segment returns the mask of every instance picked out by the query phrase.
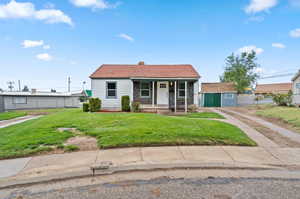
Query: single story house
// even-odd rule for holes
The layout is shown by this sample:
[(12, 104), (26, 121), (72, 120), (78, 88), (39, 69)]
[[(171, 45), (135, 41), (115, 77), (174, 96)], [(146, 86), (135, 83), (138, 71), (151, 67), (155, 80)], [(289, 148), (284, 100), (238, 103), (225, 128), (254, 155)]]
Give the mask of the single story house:
[(199, 75), (192, 65), (145, 65), (144, 62), (140, 62), (135, 65), (128, 65), (124, 64), (118, 65), (113, 65), (105, 64), (99, 67), (90, 77), (91, 78), (92, 96), (102, 99), (102, 108), (110, 110), (121, 110), (121, 96), (129, 96), (131, 102), (141, 102), (141, 108), (145, 110), (148, 109), (166, 109), (175, 111), (180, 110), (187, 110), (188, 105), (195, 104), (197, 105), (199, 88)]
[(18, 110), (25, 109), (33, 109), (54, 108), (63, 108), (80, 107), (80, 98), (83, 94), (83, 92), (66, 93), (54, 92), (42, 92), (32, 89), (32, 91), (26, 92), (0, 92), (0, 111)]
[(291, 89), (292, 91), (292, 83), (274, 83), (272, 84), (257, 84), (256, 87), (255, 91), (255, 95), (262, 95), (279, 94), (287, 94)]
[(292, 78), (292, 83), (293, 99), (293, 103), (299, 106), (300, 104), (300, 69), (297, 74)]
[(201, 102), (200, 102), (202, 107), (222, 107), (237, 106), (237, 91), (234, 85), (234, 83), (225, 83), (221, 82), (223, 83), (202, 83), (201, 86), (201, 93), (200, 91), (201, 97)]

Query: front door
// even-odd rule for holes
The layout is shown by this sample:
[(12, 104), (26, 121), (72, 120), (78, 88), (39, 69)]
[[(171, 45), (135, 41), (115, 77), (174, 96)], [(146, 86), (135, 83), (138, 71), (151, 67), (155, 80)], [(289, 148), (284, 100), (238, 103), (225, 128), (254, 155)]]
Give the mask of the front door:
[(165, 81), (163, 81), (159, 82), (161, 81), (157, 82), (157, 104), (160, 105), (168, 105), (169, 103), (169, 82)]

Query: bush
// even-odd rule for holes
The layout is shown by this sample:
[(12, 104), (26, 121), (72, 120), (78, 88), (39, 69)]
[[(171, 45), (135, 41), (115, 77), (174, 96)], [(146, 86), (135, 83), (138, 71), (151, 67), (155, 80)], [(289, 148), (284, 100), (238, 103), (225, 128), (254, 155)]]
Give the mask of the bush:
[(194, 113), (198, 111), (198, 109), (197, 105), (193, 104), (192, 104), (188, 106), (188, 112), (190, 112)]
[(89, 112), (89, 103), (83, 103), (83, 112)]
[(89, 101), (89, 108), (90, 112), (96, 112), (100, 110), (101, 108), (101, 100), (98, 98), (90, 98)]
[(291, 91), (290, 90), (288, 94), (273, 94), (272, 98), (275, 103), (279, 106), (288, 106), (292, 105), (292, 97), (293, 95)]
[(130, 110), (130, 97), (128, 96), (122, 96), (121, 100), (122, 110), (122, 111), (129, 112)]
[(132, 102), (132, 111), (135, 112), (140, 112), (141, 111), (140, 108), (140, 102)]

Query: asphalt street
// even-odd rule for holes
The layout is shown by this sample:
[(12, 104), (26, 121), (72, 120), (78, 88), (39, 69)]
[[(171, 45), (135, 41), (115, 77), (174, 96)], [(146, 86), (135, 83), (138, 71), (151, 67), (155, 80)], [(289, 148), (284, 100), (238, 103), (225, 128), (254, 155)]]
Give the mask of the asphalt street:
[(140, 180), (124, 181), (109, 183), (100, 183), (81, 186), (70, 187), (62, 186), (48, 186), (48, 188), (39, 185), (39, 188), (35, 187), (17, 188), (11, 191), (4, 199), (39, 199), (43, 198), (52, 199), (121, 199), (136, 199), (140, 198), (145, 199), (164, 198), (177, 199), (183, 199), (187, 198), (192, 199), (212, 198), (217, 199), (228, 199), (232, 198), (239, 199), (270, 199), (286, 199), (284, 198), (292, 199), (300, 198), (300, 179), (261, 178), (223, 178), (219, 177), (197, 178), (177, 178), (161, 177), (147, 180)]

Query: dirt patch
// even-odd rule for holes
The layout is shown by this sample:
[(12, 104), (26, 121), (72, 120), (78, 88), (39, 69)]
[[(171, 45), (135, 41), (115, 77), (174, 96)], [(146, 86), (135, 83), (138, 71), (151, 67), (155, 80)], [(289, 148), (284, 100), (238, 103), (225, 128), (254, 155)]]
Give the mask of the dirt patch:
[[(253, 128), (271, 140), (277, 144), (281, 147), (285, 147), (298, 148), (300, 147), (300, 143), (294, 141), (284, 136), (283, 136), (276, 132), (254, 121), (236, 114), (229, 112), (225, 111), (227, 110), (221, 110), (228, 114), (234, 117)], [(233, 110), (237, 111), (235, 107)]]
[(97, 139), (92, 137), (84, 136), (76, 136), (69, 139), (65, 142), (65, 145), (74, 145), (79, 147), (80, 151), (98, 150)]

